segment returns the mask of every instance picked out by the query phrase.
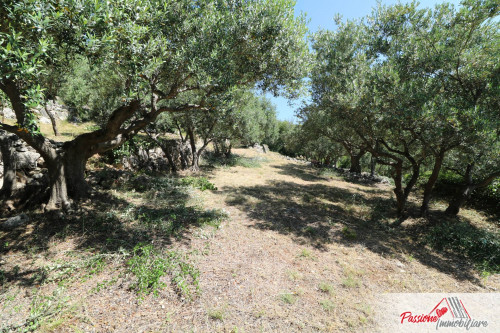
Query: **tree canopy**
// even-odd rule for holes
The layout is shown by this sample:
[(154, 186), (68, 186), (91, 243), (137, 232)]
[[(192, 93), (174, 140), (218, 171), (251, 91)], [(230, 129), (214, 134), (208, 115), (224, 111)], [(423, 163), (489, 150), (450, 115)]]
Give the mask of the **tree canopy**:
[[(50, 169), (52, 193), (50, 206), (67, 205), (67, 190), (73, 196), (79, 197), (86, 188), (83, 175), (86, 160), (93, 155), (121, 144), (157, 118), (160, 113), (208, 109), (211, 96), (223, 94), (237, 86), (247, 86), (292, 96), (297, 93), (308, 67), (308, 49), (304, 36), (306, 31), (304, 17), (294, 17), (293, 1), (281, 0), (251, 1), (168, 0), (76, 1), (3, 1), (0, 8), (2, 23), (0, 38), (2, 64), (0, 68), (0, 88), (8, 97), (16, 114), (17, 126), (1, 123), (2, 128), (18, 135), (41, 154)], [(63, 144), (52, 142), (42, 136), (30, 109), (43, 100), (43, 79), (49, 71), (68, 67), (78, 54), (92, 67), (113, 74), (118, 80), (112, 99), (104, 113), (101, 129), (85, 134)]]

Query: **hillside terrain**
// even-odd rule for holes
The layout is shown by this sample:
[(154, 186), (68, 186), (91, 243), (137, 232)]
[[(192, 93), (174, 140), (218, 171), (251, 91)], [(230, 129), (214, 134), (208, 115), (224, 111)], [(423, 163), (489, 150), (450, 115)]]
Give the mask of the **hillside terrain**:
[[(463, 209), (457, 218), (447, 218), (436, 211), (444, 207), (437, 201), (428, 220), (411, 217), (396, 229), (389, 226), (396, 218), (390, 185), (363, 181), (348, 181), (335, 171), (316, 169), (274, 153), (261, 153), (251, 149), (234, 149), (235, 157), (224, 162), (205, 163), (200, 174), (185, 173), (177, 177), (143, 174), (138, 175), (96, 164), (88, 176), (96, 191), (91, 200), (74, 209), (68, 216), (43, 214), (35, 209), (29, 213), (30, 222), (27, 226), (10, 231), (0, 231), (0, 322), (2, 331), (110, 332), (295, 332), (376, 331), (377, 296), (383, 293), (406, 292), (499, 292), (500, 275), (480, 271), (472, 260), (445, 244), (441, 250), (434, 250), (431, 237), (440, 225), (448, 223), (467, 225), (471, 229), (499, 233), (493, 218), (472, 209)], [(410, 197), (410, 211), (419, 205)]]

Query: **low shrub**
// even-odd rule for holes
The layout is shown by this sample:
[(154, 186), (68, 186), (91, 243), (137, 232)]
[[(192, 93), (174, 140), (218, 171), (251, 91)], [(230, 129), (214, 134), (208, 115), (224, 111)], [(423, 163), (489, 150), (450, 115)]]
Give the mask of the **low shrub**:
[(202, 190), (200, 191), (211, 190), (217, 190), (217, 187), (212, 183), (205, 177), (196, 177), (186, 176), (188, 177), (181, 178), (179, 181), (180, 184), (184, 186), (191, 186), (195, 188)]
[(446, 250), (469, 258), (476, 266), (480, 270), (484, 272), (495, 273), (500, 272), (500, 235), (483, 229), (479, 229), (465, 222), (445, 222), (432, 228), (425, 239), (427, 243), (436, 249), (441, 250)]

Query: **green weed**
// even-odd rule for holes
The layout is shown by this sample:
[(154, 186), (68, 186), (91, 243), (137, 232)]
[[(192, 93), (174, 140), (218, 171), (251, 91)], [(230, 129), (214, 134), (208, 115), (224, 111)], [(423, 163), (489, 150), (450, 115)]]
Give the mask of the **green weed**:
[(291, 293), (283, 293), (285, 294), (281, 294), (280, 297), (281, 301), (287, 304), (294, 304), (297, 300), (297, 296)]
[(346, 239), (353, 240), (357, 238), (357, 233), (353, 230), (350, 228), (346, 226), (344, 226), (341, 232)]
[(201, 191), (210, 190), (217, 190), (217, 187), (212, 183), (205, 177), (194, 177), (189, 176), (182, 178), (179, 180), (179, 184), (185, 186), (190, 186), (194, 188), (200, 189)]
[(325, 282), (321, 282), (318, 287), (320, 291), (325, 292), (323, 293), (333, 294), (334, 292), (334, 287), (330, 284)]
[(138, 244), (133, 251), (133, 257), (127, 263), (129, 271), (136, 276), (136, 281), (131, 287), (139, 296), (147, 295), (151, 293), (156, 297), (160, 289), (164, 288), (167, 285), (160, 279), (168, 274), (172, 282), (182, 296), (192, 298), (193, 294), (199, 290), (199, 271), (192, 265), (184, 261), (185, 259), (181, 255), (174, 251), (168, 251), (164, 255), (155, 250), (152, 245), (148, 245)]
[(225, 312), (224, 309), (210, 309), (207, 313), (210, 319), (215, 320), (223, 321), (225, 316)]
[(326, 300), (322, 300), (319, 302), (323, 309), (324, 310), (327, 312), (331, 312), (335, 307), (335, 305), (332, 300), (324, 299)]
[(351, 275), (349, 275), (342, 281), (342, 285), (347, 288), (356, 288), (360, 286), (360, 281)]

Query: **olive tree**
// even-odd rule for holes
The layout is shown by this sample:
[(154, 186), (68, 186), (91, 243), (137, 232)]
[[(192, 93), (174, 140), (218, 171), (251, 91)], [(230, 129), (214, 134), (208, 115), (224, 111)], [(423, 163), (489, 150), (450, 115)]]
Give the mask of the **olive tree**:
[[(71, 199), (85, 196), (88, 189), (84, 176), (86, 161), (95, 154), (119, 146), (157, 118), (163, 112), (207, 110), (206, 98), (221, 94), (237, 86), (252, 86), (278, 94), (282, 92), (292, 94), (301, 84), (308, 62), (304, 18), (294, 16), (293, 2), (288, 0), (239, 1), (225, 0), (119, 0), (115, 1), (85, 0), (5, 0), (0, 5), (0, 89), (8, 96), (17, 117), (17, 125), (0, 124), (2, 129), (16, 134), (39, 152), (45, 160), (49, 170), (51, 193), (47, 208), (66, 207)], [(89, 63), (114, 73), (121, 78), (120, 94), (114, 102), (114, 108), (106, 111), (103, 115), (100, 129), (80, 135), (68, 142), (56, 142), (48, 139), (41, 134), (31, 109), (43, 101), (43, 82), (49, 68), (68, 65), (75, 54), (84, 57)], [(187, 93), (194, 93), (199, 99), (186, 103), (182, 96)]]

